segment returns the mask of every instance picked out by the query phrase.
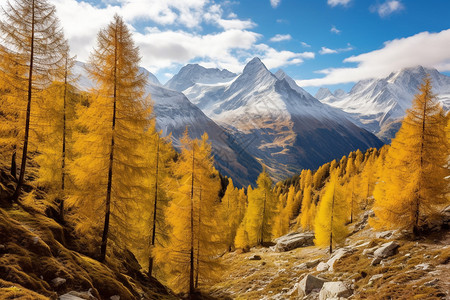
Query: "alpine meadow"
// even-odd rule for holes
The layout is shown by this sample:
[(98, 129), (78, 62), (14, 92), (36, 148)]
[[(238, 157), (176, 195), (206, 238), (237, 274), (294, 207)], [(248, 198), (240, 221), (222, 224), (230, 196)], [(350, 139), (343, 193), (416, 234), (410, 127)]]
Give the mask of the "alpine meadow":
[(185, 0), (115, 0), (0, 0), (0, 299), (120, 300), (149, 299), (450, 299), (450, 29), (448, 25), (449, 4), (441, 1), (371, 0), (265, 1)]

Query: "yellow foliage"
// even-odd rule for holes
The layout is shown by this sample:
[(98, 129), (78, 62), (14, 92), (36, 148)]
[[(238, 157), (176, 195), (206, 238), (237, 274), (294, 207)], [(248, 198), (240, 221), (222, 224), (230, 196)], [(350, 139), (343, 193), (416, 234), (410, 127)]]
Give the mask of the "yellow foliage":
[(218, 253), (223, 247), (217, 211), (219, 206), (218, 197), (220, 186), (220, 182), (217, 170), (213, 166), (213, 159), (211, 153), (211, 146), (207, 141), (207, 137), (205, 133), (201, 141), (189, 139), (187, 130), (182, 140), (182, 151), (176, 163), (173, 167), (173, 171), (175, 178), (172, 189), (172, 200), (167, 210), (166, 218), (172, 229), (170, 240), (167, 248), (157, 247), (155, 251), (155, 258), (157, 262), (167, 262), (168, 283), (175, 291), (193, 293), (198, 286), (215, 280), (217, 271), (220, 266), (217, 262)]
[(347, 235), (347, 229), (345, 225), (346, 217), (347, 213), (346, 208), (346, 204), (342, 196), (342, 188), (338, 181), (338, 175), (339, 169), (331, 174), (329, 183), (325, 186), (325, 192), (319, 203), (317, 214), (315, 220), (315, 224), (314, 228), (315, 232), (315, 239), (314, 241), (317, 246), (329, 246), (330, 253), (332, 252), (332, 248), (337, 244), (342, 244)]
[(149, 110), (143, 106), (144, 89), (146, 82), (144, 76), (139, 70), (140, 56), (131, 38), (131, 34), (122, 19), (116, 15), (111, 23), (98, 33), (98, 46), (90, 57), (89, 75), (97, 84), (93, 91), (88, 107), (80, 110), (77, 122), (82, 131), (77, 134), (73, 147), (76, 157), (70, 165), (70, 171), (75, 187), (73, 192), (66, 202), (74, 208), (74, 220), (78, 229), (98, 241), (90, 244), (97, 248), (99, 239), (102, 236), (100, 259), (104, 259), (108, 238), (118, 246), (125, 247), (133, 229), (130, 225), (132, 208), (148, 194), (148, 187), (142, 179), (148, 172), (149, 167), (143, 154), (146, 148), (146, 137), (145, 130), (149, 125)]
[(445, 196), (448, 190), (448, 183), (444, 178), (450, 174), (447, 165), (447, 160), (449, 153), (449, 140), (445, 133), (446, 119), (442, 107), (431, 90), (430, 78), (425, 79), (413, 101), (413, 107), (409, 109), (400, 129), (388, 151), (385, 165), (380, 181), (374, 192), (375, 200), (374, 210), (377, 218), (372, 224), (379, 228), (398, 228), (416, 231), (423, 225), (427, 223), (431, 215), (448, 202)]

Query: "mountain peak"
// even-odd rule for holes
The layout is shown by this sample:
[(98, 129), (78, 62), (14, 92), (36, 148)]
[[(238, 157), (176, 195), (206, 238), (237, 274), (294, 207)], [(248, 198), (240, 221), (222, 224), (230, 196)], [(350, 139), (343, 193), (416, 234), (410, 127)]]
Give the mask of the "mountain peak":
[(323, 87), (319, 89), (315, 95), (315, 98), (319, 100), (322, 100), (328, 97), (332, 96), (332, 95), (331, 91), (327, 88), (323, 88)]
[(274, 75), (280, 80), (285, 79), (287, 75), (284, 71), (285, 70), (279, 69)]
[(340, 89), (338, 89), (332, 94), (336, 97), (339, 98), (345, 96), (347, 94), (344, 90)]
[(196, 64), (188, 64), (180, 69), (180, 71), (171, 79), (164, 85), (171, 89), (178, 91), (183, 91), (197, 83), (207, 84), (211, 84), (229, 81), (232, 78), (236, 77), (237, 75), (225, 69), (221, 70), (217, 68), (206, 68), (200, 65)]
[(248, 62), (243, 71), (243, 73), (256, 73), (262, 71), (264, 71), (269, 72), (269, 71), (263, 63), (258, 57), (254, 57), (253, 59)]

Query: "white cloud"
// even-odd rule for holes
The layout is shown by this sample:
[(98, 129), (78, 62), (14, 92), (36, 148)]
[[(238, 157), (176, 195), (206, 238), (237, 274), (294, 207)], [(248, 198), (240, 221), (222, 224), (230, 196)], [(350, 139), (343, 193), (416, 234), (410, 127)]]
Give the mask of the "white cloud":
[(372, 12), (377, 12), (380, 16), (381, 17), (385, 17), (395, 12), (403, 10), (405, 8), (401, 1), (395, 0), (387, 0), (386, 2), (372, 6), (371, 9)]
[(324, 54), (333, 54), (350, 51), (354, 49), (352, 45), (349, 43), (348, 43), (346, 48), (331, 49), (326, 47), (321, 47), (321, 50), (318, 52), (323, 55)]
[(295, 65), (300, 64), (306, 59), (312, 59), (316, 56), (313, 52), (309, 52), (297, 53), (289, 51), (278, 51), (264, 44), (260, 44), (254, 46), (257, 51), (253, 56), (259, 56), (268, 69), (272, 69), (277, 68), (288, 65)]
[(336, 5), (341, 5), (345, 6), (349, 4), (352, 1), (350, 0), (328, 0), (327, 3), (329, 5), (333, 7), (338, 6)]
[(318, 52), (323, 55), (326, 54), (334, 54), (339, 52), (336, 50), (325, 47), (321, 47), (321, 50)]
[[(96, 45), (96, 39), (98, 31), (109, 23), (115, 13), (121, 14), (132, 32), (135, 43), (139, 46), (142, 58), (141, 65), (152, 72), (167, 76), (182, 65), (194, 61), (210, 67), (226, 68), (234, 72), (240, 72), (248, 59), (257, 56), (264, 60), (269, 68), (281, 67), (285, 65), (299, 64), (305, 59), (314, 58), (314, 53), (310, 52), (299, 53), (288, 51), (278, 51), (265, 44), (258, 43), (262, 35), (251, 30), (257, 25), (252, 21), (239, 19), (235, 13), (229, 11), (228, 6), (226, 16), (224, 12), (224, 5), (208, 0), (105, 0), (101, 6), (96, 5), (80, 0), (50, 0), (56, 7), (59, 19), (70, 44), (72, 54), (76, 54), (78, 60), (87, 61), (89, 54)], [(206, 34), (204, 25), (213, 26), (215, 30), (210, 30)], [(153, 23), (152, 27), (143, 28), (142, 25), (149, 21)], [(0, 0), (0, 6), (5, 5), (7, 0)]]
[(281, 2), (281, 0), (270, 0), (270, 3), (273, 8), (275, 8), (279, 6)]
[(337, 29), (335, 25), (332, 25), (331, 30), (330, 28), (330, 32), (337, 34), (341, 33), (341, 30)]
[(270, 38), (270, 41), (273, 42), (278, 42), (291, 40), (292, 38), (290, 34), (276, 34), (274, 37)]
[(305, 42), (301, 42), (301, 45), (306, 48), (310, 48), (312, 46), (310, 45)]
[(302, 80), (296, 82), (301, 86), (319, 86), (352, 82), (372, 78), (379, 78), (387, 76), (392, 72), (403, 68), (421, 65), (425, 67), (432, 67), (442, 71), (450, 71), (450, 51), (448, 51), (448, 45), (450, 45), (450, 29), (436, 33), (423, 32), (406, 38), (397, 39), (385, 42), (382, 49), (377, 50), (347, 58), (343, 62), (356, 63), (358, 66), (351, 68), (332, 68), (318, 71), (326, 76), (321, 78)]

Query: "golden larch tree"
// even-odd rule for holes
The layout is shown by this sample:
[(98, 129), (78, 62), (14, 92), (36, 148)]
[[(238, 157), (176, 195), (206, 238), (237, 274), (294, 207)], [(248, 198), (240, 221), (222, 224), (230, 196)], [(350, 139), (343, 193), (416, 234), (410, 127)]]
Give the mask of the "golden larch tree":
[(71, 166), (71, 173), (75, 186), (73, 195), (68, 199), (68, 203), (76, 208), (77, 229), (90, 232), (93, 238), (101, 237), (99, 259), (105, 261), (108, 239), (117, 245), (125, 245), (130, 229), (128, 225), (133, 207), (148, 194), (148, 187), (142, 179), (147, 173), (148, 166), (142, 150), (145, 145), (145, 131), (148, 127), (149, 112), (143, 103), (146, 79), (139, 69), (140, 58), (138, 49), (134, 44), (129, 30), (121, 17), (115, 15), (112, 22), (98, 33), (97, 46), (91, 54), (87, 70), (90, 77), (96, 83), (89, 106), (80, 112), (78, 123), (82, 130), (73, 146), (77, 156)]
[(325, 191), (323, 196), (320, 200), (314, 226), (315, 235), (315, 239), (314, 241), (317, 246), (328, 246), (331, 255), (333, 247), (337, 244), (342, 244), (347, 235), (347, 229), (345, 225), (347, 216), (346, 203), (342, 196), (342, 189), (339, 183), (338, 176), (339, 168), (330, 174), (330, 179), (325, 187)]
[(47, 189), (47, 201), (52, 205), (58, 205), (59, 218), (61, 222), (64, 222), (64, 202), (66, 195), (67, 181), (67, 169), (68, 161), (72, 161), (72, 145), (73, 143), (72, 134), (75, 121), (76, 106), (80, 100), (80, 96), (75, 89), (76, 77), (72, 71), (75, 61), (69, 54), (69, 47), (67, 46), (64, 56), (64, 63), (54, 83), (43, 91), (42, 96), (37, 101), (38, 128), (36, 130), (38, 137), (39, 154), (36, 158), (36, 161), (39, 166), (37, 184)]
[(213, 159), (211, 153), (211, 147), (207, 140), (207, 134), (203, 136), (201, 141), (189, 139), (187, 129), (181, 141), (182, 151), (177, 161), (173, 167), (173, 171), (175, 178), (172, 189), (172, 200), (167, 210), (166, 218), (172, 229), (168, 248), (155, 248), (155, 258), (157, 262), (169, 261), (166, 267), (168, 276), (168, 284), (175, 290), (179, 292), (185, 292), (192, 296), (201, 284), (205, 284), (216, 278), (218, 265), (217, 260), (218, 251), (223, 251), (223, 246), (218, 224), (218, 213), (220, 181), (217, 170), (213, 167)]
[(259, 176), (257, 180), (257, 188), (248, 194), (248, 207), (246, 217), (246, 229), (250, 243), (250, 246), (258, 245), (262, 245), (266, 242), (270, 241), (272, 237), (272, 227), (274, 222), (274, 218), (276, 214), (276, 198), (272, 190), (272, 181), (264, 167), (263, 171)]
[(25, 178), (26, 171), (32, 121), (33, 102), (40, 96), (40, 92), (52, 83), (64, 60), (64, 54), (66, 50), (66, 43), (56, 15), (55, 7), (46, 0), (16, 0), (14, 4), (8, 2), (3, 10), (4, 16), (0, 22), (0, 37), (2, 44), (0, 48), (0, 56), (4, 62), (0, 64), (4, 83), (11, 88), (12, 97), (16, 102), (15, 107), (17, 111), (8, 111), (18, 118), (17, 122), (10, 123), (12, 136), (12, 153), (15, 159), (15, 151), (21, 149), (20, 173), (15, 191), (12, 196), (12, 200), (18, 201)]
[(433, 93), (430, 80), (427, 76), (421, 85), (418, 94), (414, 97), (412, 108), (408, 110), (400, 128), (387, 154), (385, 170), (376, 188), (374, 209), (377, 219), (373, 224), (378, 227), (387, 228), (399, 228), (418, 233), (423, 225), (427, 224), (433, 214), (438, 211), (441, 206), (448, 204), (448, 199), (444, 198), (449, 186), (445, 178), (449, 173), (447, 162), (449, 151), (449, 140), (445, 132), (446, 120), (442, 106)]

